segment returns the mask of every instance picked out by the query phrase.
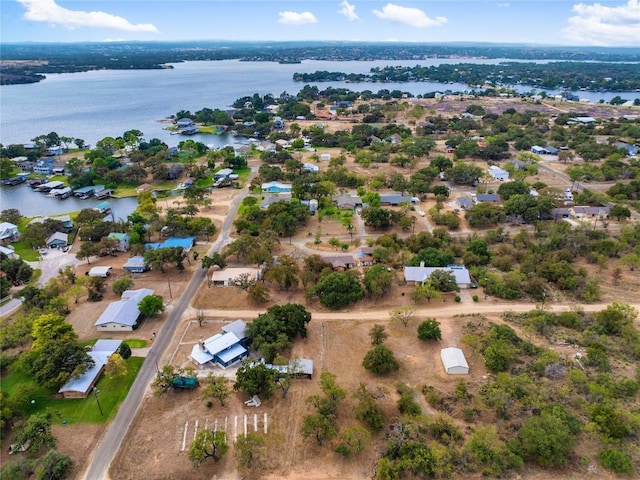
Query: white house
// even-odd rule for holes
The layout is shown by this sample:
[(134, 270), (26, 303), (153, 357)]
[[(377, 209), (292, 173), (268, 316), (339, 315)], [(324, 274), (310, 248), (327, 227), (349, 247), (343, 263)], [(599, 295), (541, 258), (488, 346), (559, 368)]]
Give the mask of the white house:
[(15, 250), (11, 247), (9, 247), (0, 245), (0, 254), (1, 254), (5, 255), (8, 259), (17, 259), (21, 257), (15, 252)]
[(404, 266), (404, 276), (406, 282), (412, 282), (415, 284), (422, 284), (427, 281), (431, 274), (437, 270), (441, 270), (452, 273), (454, 275), (458, 288), (469, 288), (472, 283), (469, 271), (463, 265), (452, 265), (447, 267), (430, 267), (420, 266), (416, 267), (408, 266)]
[(12, 223), (6, 222), (2, 222), (0, 225), (0, 242), (10, 242), (17, 241), (19, 237), (18, 227)]
[(277, 181), (273, 181), (267, 182), (261, 185), (262, 192), (277, 193), (283, 193), (292, 191), (292, 184), (285, 183)]
[(458, 348), (450, 347), (448, 348), (441, 349), (441, 359), (446, 373), (451, 375), (454, 374), (469, 374), (469, 366), (462, 350)]
[(224, 368), (233, 364), (248, 356), (249, 352), (242, 343), (246, 338), (246, 323), (240, 319), (222, 327), (222, 332), (212, 336), (197, 344), (192, 348), (191, 357), (192, 361), (197, 365), (201, 367), (209, 363), (215, 363)]
[(505, 170), (497, 166), (493, 165), (489, 167), (487, 171), (489, 175), (490, 175), (495, 179), (500, 181), (504, 181), (509, 179), (509, 173)]
[(215, 271), (211, 275), (211, 281), (214, 286), (233, 286), (235, 280), (242, 275), (247, 276), (250, 280), (257, 281), (261, 279), (261, 269), (257, 267), (247, 267), (241, 268), (228, 267), (224, 269)]
[(125, 291), (122, 295), (120, 300), (109, 304), (98, 319), (94, 324), (98, 331), (131, 331), (137, 327), (140, 314), (138, 306), (140, 302), (144, 297), (154, 294), (154, 290), (143, 288), (142, 289)]
[(312, 173), (315, 173), (319, 172), (319, 167), (316, 165), (312, 163), (303, 163), (302, 169), (305, 171)]

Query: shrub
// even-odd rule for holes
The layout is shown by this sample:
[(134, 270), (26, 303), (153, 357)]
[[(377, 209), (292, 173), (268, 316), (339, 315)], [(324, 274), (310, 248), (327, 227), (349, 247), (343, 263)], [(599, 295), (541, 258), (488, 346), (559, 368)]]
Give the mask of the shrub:
[(461, 297), (458, 295), (456, 295), (455, 298), (455, 302), (460, 303), (461, 301)]
[(480, 300), (479, 299), (478, 295), (473, 295), (472, 298), (473, 302), (477, 302), (476, 303)]
[(133, 287), (134, 283), (132, 279), (127, 277), (124, 277), (116, 280), (112, 283), (112, 290), (116, 295), (121, 296), (126, 290), (130, 290)]
[(601, 466), (614, 472), (628, 474), (633, 472), (633, 467), (630, 456), (617, 450), (611, 449), (602, 451), (598, 455), (598, 460)]
[(434, 318), (428, 318), (420, 324), (417, 329), (418, 333), (418, 338), (423, 341), (436, 340), (440, 340), (442, 336), (440, 327), (440, 323)]
[(384, 375), (399, 369), (399, 365), (391, 350), (383, 345), (377, 345), (366, 354), (363, 360), (363, 366), (368, 370), (379, 375)]

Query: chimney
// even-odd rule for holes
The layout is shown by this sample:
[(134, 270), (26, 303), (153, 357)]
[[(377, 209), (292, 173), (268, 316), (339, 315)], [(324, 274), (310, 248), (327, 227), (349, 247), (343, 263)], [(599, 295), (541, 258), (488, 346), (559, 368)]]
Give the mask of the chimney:
[(420, 267), (423, 268), (425, 267), (425, 262), (423, 261), (420, 262)]

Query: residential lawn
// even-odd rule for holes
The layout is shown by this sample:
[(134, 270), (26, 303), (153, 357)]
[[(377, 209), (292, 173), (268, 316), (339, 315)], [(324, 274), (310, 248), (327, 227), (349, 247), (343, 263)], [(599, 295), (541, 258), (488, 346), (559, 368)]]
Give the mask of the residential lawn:
[(29, 374), (11, 369), (9, 374), (1, 378), (0, 390), (10, 393), (20, 385), (28, 385), (34, 389), (33, 402), (27, 406), (25, 413), (27, 416), (37, 412), (52, 412), (54, 420), (69, 423), (104, 423), (114, 416), (120, 403), (124, 400), (144, 361), (143, 357), (132, 357), (127, 360), (128, 371), (125, 377), (117, 379), (109, 379), (103, 375), (97, 385), (99, 403), (102, 408), (103, 415), (101, 415), (95, 395), (91, 394), (85, 399), (75, 399), (52, 398), (48, 391), (35, 383)]
[(30, 283), (31, 284), (35, 285), (42, 274), (42, 270), (38, 269), (33, 269), (33, 273), (31, 278)]
[(196, 186), (202, 188), (207, 188), (212, 186), (213, 184), (213, 173), (212, 173), (201, 179), (196, 182)]
[(248, 167), (247, 167), (239, 169), (235, 169), (234, 172), (235, 173), (239, 175), (239, 179), (242, 184), (246, 183), (251, 172), (251, 169)]
[(31, 245), (24, 241), (20, 241), (18, 242), (12, 243), (16, 253), (25, 261), (40, 261), (40, 255), (38, 251), (33, 249)]
[(142, 348), (146, 347), (148, 343), (146, 340), (142, 339), (128, 339), (123, 342), (128, 345), (129, 345), (130, 348)]
[(127, 186), (123, 187), (119, 186), (113, 193), (113, 197), (118, 198), (130, 197), (134, 197), (138, 195), (137, 188), (136, 186)]
[(56, 181), (60, 181), (65, 182), (66, 185), (68, 179), (66, 175), (54, 175), (50, 177), (49, 178), (48, 182)]

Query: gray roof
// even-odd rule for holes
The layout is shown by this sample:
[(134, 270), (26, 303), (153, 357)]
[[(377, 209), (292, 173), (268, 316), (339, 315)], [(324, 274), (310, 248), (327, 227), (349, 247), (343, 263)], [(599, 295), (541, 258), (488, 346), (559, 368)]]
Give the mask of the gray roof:
[(139, 302), (146, 296), (154, 293), (154, 290), (144, 288), (137, 290), (130, 290), (123, 292), (121, 300), (109, 304), (98, 319), (93, 325), (100, 326), (112, 323), (133, 327), (136, 323), (140, 314), (138, 307)]
[(381, 195), (380, 197), (381, 203), (389, 203), (393, 205), (399, 204), (403, 202), (415, 203), (419, 203), (419, 199), (416, 197), (409, 196), (397, 194), (392, 194), (388, 195)]
[(466, 285), (471, 283), (469, 271), (463, 266), (437, 267), (417, 267), (405, 266), (404, 271), (405, 281), (412, 281), (420, 283), (426, 281), (435, 270), (442, 270), (453, 273), (454, 276), (458, 285)]
[(68, 234), (60, 232), (55, 232), (47, 238), (45, 243), (48, 245), (49, 244), (56, 241), (61, 242), (65, 242), (63, 243), (68, 244)]
[(477, 194), (476, 199), (479, 202), (496, 202), (499, 200), (499, 196), (496, 194)]
[(339, 207), (350, 206), (362, 206), (362, 201), (361, 197), (357, 196), (351, 196), (344, 195), (338, 196), (333, 198), (333, 202)]
[(91, 352), (102, 352), (106, 353), (110, 355), (116, 352), (119, 348), (122, 343), (122, 340), (103, 339), (99, 339), (93, 346)]
[(473, 206), (473, 202), (470, 198), (466, 197), (458, 197), (456, 200), (459, 205), (462, 206), (469, 207)]
[(110, 355), (108, 352), (96, 352), (92, 351), (87, 354), (94, 360), (95, 364), (93, 367), (88, 368), (86, 372), (79, 377), (74, 379), (71, 379), (60, 388), (59, 393), (70, 392), (77, 392), (86, 393), (88, 390), (94, 383), (97, 379), (103, 368), (106, 364)]
[(222, 332), (230, 332), (236, 335), (237, 338), (241, 340), (246, 338), (246, 326), (247, 328), (246, 322), (240, 319), (237, 320), (229, 324), (222, 327)]
[(352, 255), (344, 254), (346, 255), (336, 255), (322, 256), (323, 261), (331, 264), (334, 268), (341, 267), (345, 268), (349, 265), (352, 265), (356, 263)]
[(214, 356), (227, 349), (239, 343), (240, 341), (238, 337), (232, 332), (227, 332), (223, 334), (218, 334), (211, 337), (204, 341), (204, 346), (206, 351), (210, 354)]

